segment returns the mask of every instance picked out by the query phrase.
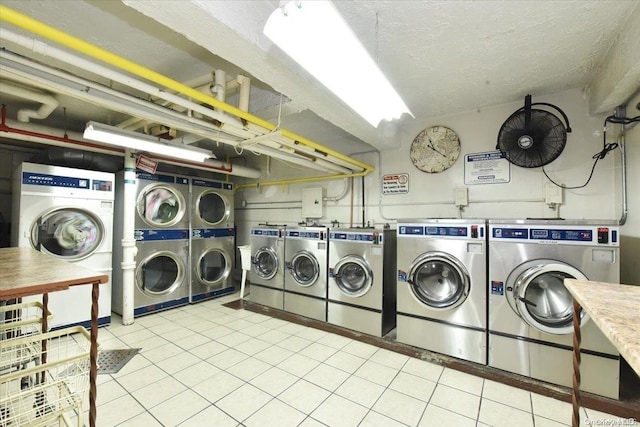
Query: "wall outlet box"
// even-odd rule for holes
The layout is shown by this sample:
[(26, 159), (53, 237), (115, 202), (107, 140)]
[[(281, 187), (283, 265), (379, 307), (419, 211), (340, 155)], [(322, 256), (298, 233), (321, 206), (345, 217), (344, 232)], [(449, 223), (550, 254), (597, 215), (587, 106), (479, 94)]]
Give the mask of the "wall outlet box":
[(545, 204), (563, 204), (563, 190), (562, 188), (548, 182), (545, 186)]
[(323, 214), (323, 188), (307, 188), (302, 191), (302, 215), (303, 219), (312, 218), (322, 218)]
[(458, 206), (468, 206), (468, 188), (464, 187), (462, 188), (456, 188), (454, 189), (454, 193), (455, 205)]

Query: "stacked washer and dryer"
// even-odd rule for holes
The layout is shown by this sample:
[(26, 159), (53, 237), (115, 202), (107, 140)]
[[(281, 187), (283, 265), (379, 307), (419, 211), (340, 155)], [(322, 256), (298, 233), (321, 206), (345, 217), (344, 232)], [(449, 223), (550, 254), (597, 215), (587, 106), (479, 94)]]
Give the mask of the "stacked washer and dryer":
[[(30, 247), (54, 257), (86, 267), (111, 277), (112, 261), (112, 234), (114, 203), (114, 174), (102, 172), (24, 162), (17, 170), (14, 177), (12, 221), (15, 226), (12, 233), (12, 247)], [(53, 293), (49, 296), (49, 307), (55, 315), (50, 325), (54, 328), (79, 324), (88, 327), (91, 317), (91, 308), (87, 301), (91, 301), (91, 287), (80, 286)], [(111, 323), (111, 281), (100, 286), (98, 321), (100, 325)]]
[(486, 272), (487, 258), (485, 220), (419, 220), (405, 223), (399, 223), (397, 227), (397, 341), (425, 349), (481, 364), (487, 364)]
[(228, 182), (216, 181), (193, 178), (191, 182), (191, 247), (190, 251), (191, 265), (191, 277), (190, 302), (196, 302), (220, 296), (233, 292), (234, 288), (231, 278), (234, 263), (235, 247), (234, 211), (233, 202), (233, 184)]
[[(190, 225), (189, 204), (189, 178), (178, 176), (137, 172), (136, 177), (135, 235), (137, 252), (136, 258), (134, 293), (134, 317), (189, 303), (189, 231)], [(114, 313), (123, 314), (123, 290), (121, 262), (122, 256), (121, 240), (123, 235), (124, 179), (124, 172), (119, 172), (117, 176), (114, 237), (114, 264), (113, 297), (112, 304)]]
[[(507, 221), (489, 220), (489, 227), (489, 366), (568, 387), (572, 386), (573, 301), (563, 282), (566, 278), (619, 283), (619, 230), (616, 223), (577, 221)], [(581, 390), (615, 399), (619, 399), (619, 353), (583, 311), (581, 322)]]

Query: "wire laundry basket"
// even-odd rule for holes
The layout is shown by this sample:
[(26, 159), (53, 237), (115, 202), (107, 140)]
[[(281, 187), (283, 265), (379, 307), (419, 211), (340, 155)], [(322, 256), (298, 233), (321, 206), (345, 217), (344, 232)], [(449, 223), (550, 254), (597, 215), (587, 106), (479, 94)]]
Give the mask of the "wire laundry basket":
[(12, 340), (16, 346), (40, 348), (39, 358), (29, 365), (0, 376), (0, 426), (47, 426), (56, 421), (60, 424), (71, 425), (74, 419), (77, 426), (83, 426), (83, 401), (88, 391), (90, 364), (89, 360), (90, 334), (82, 327), (72, 327), (50, 332), (23, 336)]

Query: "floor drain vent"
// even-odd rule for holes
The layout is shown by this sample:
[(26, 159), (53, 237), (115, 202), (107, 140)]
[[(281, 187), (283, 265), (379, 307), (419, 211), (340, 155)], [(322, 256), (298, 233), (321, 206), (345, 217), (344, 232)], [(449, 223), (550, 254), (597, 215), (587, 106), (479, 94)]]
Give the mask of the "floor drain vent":
[(102, 350), (99, 352), (97, 361), (98, 367), (98, 374), (111, 374), (116, 373), (129, 361), (138, 353), (140, 349), (110, 349), (108, 350)]

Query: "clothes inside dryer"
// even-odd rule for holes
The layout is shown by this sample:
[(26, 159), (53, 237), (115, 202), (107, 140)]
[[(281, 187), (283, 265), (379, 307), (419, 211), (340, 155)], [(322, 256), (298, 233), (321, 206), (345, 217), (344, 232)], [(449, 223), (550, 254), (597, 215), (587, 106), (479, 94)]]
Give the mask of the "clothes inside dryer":
[(104, 238), (104, 227), (101, 220), (95, 215), (79, 208), (59, 208), (47, 212), (34, 222), (31, 232), (31, 244), (36, 249), (67, 260), (78, 260), (89, 256), (95, 252), (101, 244)]
[(185, 202), (181, 194), (174, 188), (168, 186), (152, 184), (139, 193), (137, 207), (139, 215), (151, 226), (170, 226), (175, 224), (183, 218), (185, 211)]

